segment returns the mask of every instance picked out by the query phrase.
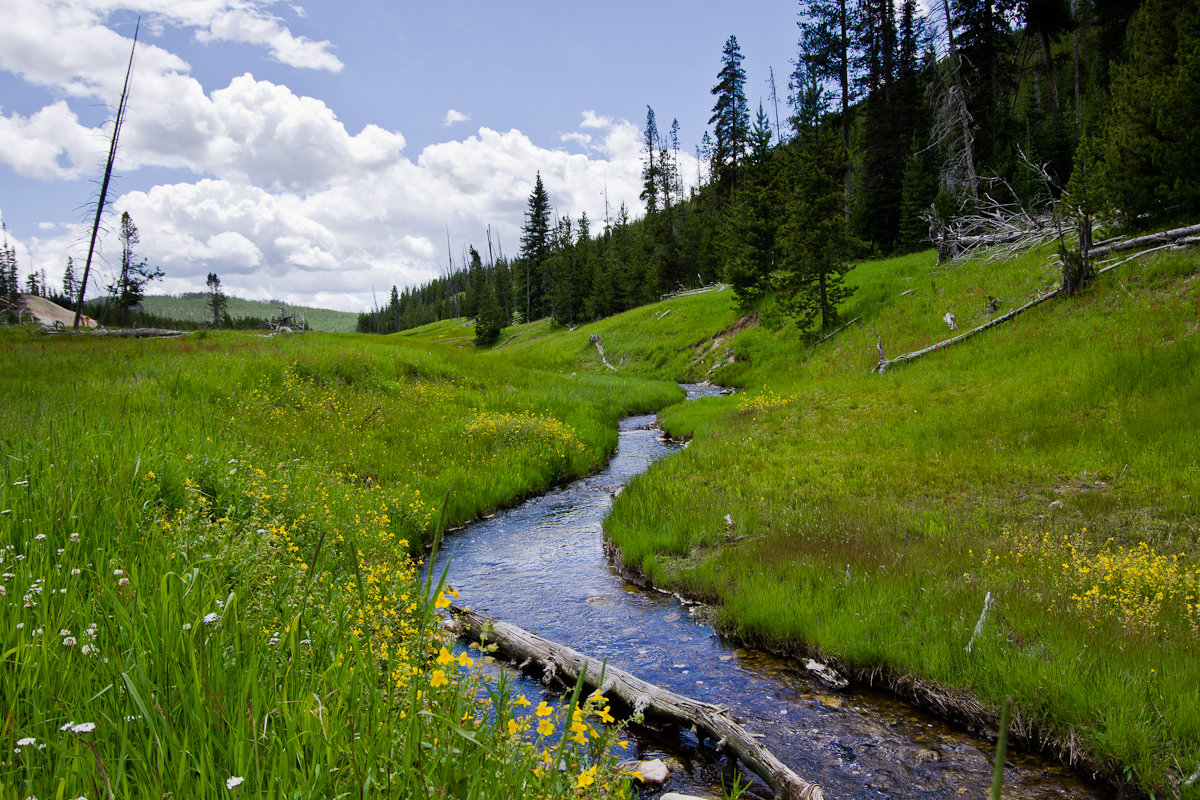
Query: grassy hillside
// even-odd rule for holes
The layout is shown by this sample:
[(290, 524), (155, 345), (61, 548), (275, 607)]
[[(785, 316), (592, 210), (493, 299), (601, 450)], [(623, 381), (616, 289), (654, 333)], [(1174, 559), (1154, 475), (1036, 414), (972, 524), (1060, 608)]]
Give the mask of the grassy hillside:
[[(606, 526), (627, 567), (717, 604), (720, 623), (743, 636), (775, 647), (821, 653), (852, 672), (957, 708), (986, 728), (1005, 694), (1017, 698), (1017, 729), (1072, 759), (1160, 794), (1200, 795), (1190, 777), (1200, 761), (1200, 664), (1193, 651), (1200, 620), (1200, 428), (1193, 410), (1200, 407), (1200, 259), (1189, 253), (1156, 256), (1121, 267), (1078, 298), (1053, 300), (969, 341), (875, 375), (880, 342), (890, 358), (950, 336), (942, 316), (952, 310), (963, 329), (1020, 305), (1054, 283), (1054, 265), (1039, 255), (1004, 264), (976, 262), (937, 269), (930, 253), (861, 265), (849, 275), (859, 290), (844, 315), (861, 321), (813, 349), (766, 307), (758, 323), (731, 338), (736, 361), (713, 372), (714, 379), (745, 387), (741, 395), (670, 408), (661, 417), (671, 434), (695, 436), (689, 449), (634, 481), (615, 506)], [(713, 304), (667, 356), (655, 335), (653, 307), (631, 322), (629, 338), (607, 329), (608, 356), (644, 373), (696, 377), (691, 360), (732, 317), (710, 296), (689, 301)], [(587, 362), (595, 353), (547, 341), (540, 347)], [(996, 604), (977, 639), (972, 636), (989, 592)], [(999, 297), (1000, 309), (988, 312), (988, 297)]]
[[(683, 393), (670, 383), (598, 374), (572, 376), (518, 368), (453, 348), (415, 347), (377, 337), (319, 334), (278, 338), (223, 331), (162, 340), (38, 336), (20, 328), (0, 328), (0, 681), (4, 702), (2, 796), (229, 797), (231, 789), (254, 797), (433, 796), (500, 798), (618, 797), (627, 794), (610, 748), (616, 732), (599, 725), (605, 703), (580, 700), (582, 710), (534, 708), (471, 669), (482, 652), (450, 653), (437, 616), (451, 589), (421, 585), (413, 557), (436, 531), (598, 467), (616, 444), (616, 418), (676, 401)], [(548, 744), (570, 724), (572, 740)]]
[[(177, 297), (152, 295), (145, 298), (142, 305), (145, 311), (154, 315), (182, 321), (203, 322), (211, 319), (211, 306), (207, 297)], [(351, 333), (356, 330), (358, 314), (354, 313), (302, 306), (288, 306), (289, 310), (304, 317), (314, 331), (338, 333)], [(280, 305), (262, 301), (247, 300), (235, 297), (228, 297), (226, 311), (233, 318), (249, 317), (267, 319), (278, 316)]]

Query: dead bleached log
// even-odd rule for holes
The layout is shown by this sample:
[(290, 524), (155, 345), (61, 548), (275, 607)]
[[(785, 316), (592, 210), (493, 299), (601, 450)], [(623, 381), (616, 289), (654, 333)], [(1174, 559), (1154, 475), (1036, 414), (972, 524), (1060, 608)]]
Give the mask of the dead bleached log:
[(599, 334), (591, 334), (589, 339), (595, 346), (599, 354), (601, 360), (604, 365), (611, 370), (617, 371), (615, 367), (607, 360), (604, 350), (599, 341), (600, 337)]
[(1005, 314), (955, 337), (941, 341), (920, 350), (903, 354), (892, 359), (887, 359), (883, 352), (881, 341), (879, 345), (880, 361), (871, 371), (882, 373), (895, 364), (914, 360), (919, 357), (955, 344), (973, 336), (987, 329), (1003, 323), (1024, 312), (1060, 294), (1063, 290), (1059, 288), (1043, 294), (1026, 304)]
[(130, 329), (110, 328), (101, 328), (90, 331), (91, 336), (107, 336), (141, 338), (162, 338), (188, 335), (186, 331), (156, 328), (134, 328)]
[(695, 727), (717, 743), (718, 749), (726, 748), (769, 785), (779, 800), (824, 800), (821, 787), (801, 779), (733, 719), (727, 709), (698, 701), (666, 690), (565, 646), (540, 637), (511, 624), (491, 619), (471, 611), (453, 609), (468, 634), (482, 643), (495, 643), (499, 650), (518, 664), (535, 663), (548, 675), (570, 685), (583, 673), (585, 682), (605, 695), (617, 698), (637, 712), (663, 718)]
[(1114, 253), (1143, 248), (1179, 243), (1184, 240), (1200, 235), (1200, 224), (1169, 230), (1130, 239), (1123, 239), (1115, 240), (1101, 246), (1093, 247), (1088, 254), (1090, 258), (1095, 259)]

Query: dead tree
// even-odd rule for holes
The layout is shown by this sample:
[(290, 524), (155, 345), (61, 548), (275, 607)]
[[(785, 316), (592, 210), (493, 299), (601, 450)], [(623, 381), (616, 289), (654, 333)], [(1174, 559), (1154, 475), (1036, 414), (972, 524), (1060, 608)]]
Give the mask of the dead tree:
[(109, 150), (93, 223), (88, 253), (76, 303), (73, 327), (77, 329), (81, 325), (85, 295), (100, 225), (106, 203), (108, 190), (117, 152), (119, 135), (124, 121), (133, 61), (140, 25), (140, 16), (135, 31), (122, 91), (114, 121)]

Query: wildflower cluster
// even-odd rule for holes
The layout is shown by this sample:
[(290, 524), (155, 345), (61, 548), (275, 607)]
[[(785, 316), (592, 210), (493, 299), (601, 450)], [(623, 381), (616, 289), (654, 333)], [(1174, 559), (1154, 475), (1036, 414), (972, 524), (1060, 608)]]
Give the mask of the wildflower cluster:
[(738, 410), (750, 415), (754, 415), (787, 405), (793, 401), (795, 397), (778, 393), (770, 389), (765, 389), (757, 393), (751, 394), (744, 394), (738, 398), (737, 406)]
[(1004, 532), (1004, 548), (994, 552), (988, 548), (983, 559), (984, 570), (994, 573), (1046, 575), (1048, 585), (1034, 588), (1036, 596), (1052, 608), (1056, 607), (1085, 617), (1093, 627), (1107, 621), (1115, 622), (1128, 631), (1152, 635), (1164, 633), (1179, 625), (1193, 633), (1200, 631), (1200, 569), (1183, 553), (1161, 554), (1144, 541), (1132, 546), (1119, 544), (1112, 537), (1097, 547), (1086, 540), (1086, 528), (1077, 536), (1030, 535)]
[(526, 412), (501, 412), (473, 410), (464, 427), (464, 431), (468, 437), (485, 442), (490, 445), (499, 444), (513, 445), (526, 443), (531, 440), (538, 441), (555, 448), (561, 457), (569, 450), (583, 452), (584, 447), (574, 428), (551, 416)]

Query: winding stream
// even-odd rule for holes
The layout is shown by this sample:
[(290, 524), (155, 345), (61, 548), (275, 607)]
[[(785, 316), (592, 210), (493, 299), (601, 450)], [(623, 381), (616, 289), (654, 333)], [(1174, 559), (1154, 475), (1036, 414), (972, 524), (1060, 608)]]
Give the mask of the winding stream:
[[(449, 537), (435, 567), (440, 572), (449, 557), (449, 581), (460, 591), (463, 603), (482, 614), (505, 620), (618, 666), (673, 691), (726, 706), (780, 758), (804, 779), (821, 784), (829, 798), (985, 798), (990, 787), (993, 744), (957, 729), (882, 692), (853, 688), (836, 694), (812, 678), (793, 661), (732, 644), (697, 619), (674, 597), (634, 586), (618, 576), (603, 553), (601, 525), (615, 494), (628, 480), (678, 448), (664, 441), (653, 416), (636, 416), (621, 421), (618, 451), (605, 470), (474, 524)], [(672, 764), (672, 778), (663, 790), (719, 797), (724, 760), (696, 747), (695, 735), (686, 732), (635, 732), (639, 758), (664, 758)], [(1005, 798), (1099, 798), (1109, 796), (1064, 768), (1034, 756), (1011, 753), (1003, 787)], [(523, 677), (516, 688), (533, 698), (544, 688)], [(713, 387), (686, 386), (689, 398), (720, 393)], [(769, 789), (756, 780), (750, 795), (769, 796)]]

